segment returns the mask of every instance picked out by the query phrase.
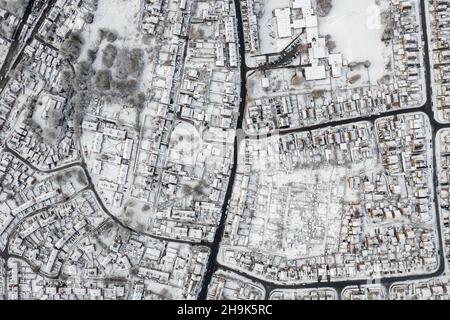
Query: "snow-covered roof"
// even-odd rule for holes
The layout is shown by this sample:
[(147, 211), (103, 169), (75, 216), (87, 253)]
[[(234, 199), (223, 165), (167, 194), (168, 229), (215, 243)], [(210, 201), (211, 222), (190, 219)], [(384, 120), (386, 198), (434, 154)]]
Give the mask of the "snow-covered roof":
[(294, 9), (305, 8), (310, 8), (311, 6), (311, 0), (293, 0), (292, 5), (292, 6)]
[(321, 80), (326, 78), (326, 73), (325, 66), (321, 65), (317, 66), (305, 67), (305, 76), (306, 80)]
[(291, 37), (292, 35), (291, 19), (290, 18), (291, 12), (290, 8), (286, 7), (288, 8), (279, 9), (275, 9), (275, 14), (277, 21), (278, 34), (279, 38), (282, 38)]
[(340, 77), (342, 73), (341, 71), (343, 63), (343, 59), (342, 54), (330, 54), (328, 58), (329, 62), (332, 68), (332, 73), (333, 77)]

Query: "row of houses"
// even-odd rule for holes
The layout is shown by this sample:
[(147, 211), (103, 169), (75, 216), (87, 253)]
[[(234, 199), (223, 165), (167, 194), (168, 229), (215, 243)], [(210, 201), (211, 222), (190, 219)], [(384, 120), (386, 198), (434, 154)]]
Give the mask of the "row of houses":
[[(279, 92), (268, 92), (268, 89), (279, 81), (277, 70), (267, 70), (262, 80), (263, 93), (247, 104), (246, 124), (248, 133), (264, 133), (279, 129), (294, 128), (337, 120), (365, 116), (385, 112), (393, 109), (419, 107), (425, 102), (425, 85), (423, 55), (423, 46), (420, 35), (420, 9), (416, 1), (395, 1), (391, 4), (393, 31), (389, 39), (392, 49), (392, 61), (387, 68), (391, 76), (380, 80), (374, 85), (370, 83), (356, 83), (348, 77), (349, 71), (357, 67), (359, 63), (348, 63), (345, 58), (345, 53), (336, 53), (329, 50), (326, 38), (318, 34), (319, 25), (310, 1), (298, 1), (306, 15), (310, 25), (301, 26), (306, 32), (292, 42), (276, 61), (290, 61), (300, 54), (301, 69), (294, 74), (291, 80), (297, 78), (302, 89), (305, 83), (315, 83), (314, 89), (307, 89), (295, 94), (282, 91), (293, 91), (292, 86), (286, 86)], [(330, 91), (329, 84), (326, 80), (332, 82), (334, 88)]]
[(82, 1), (84, 0), (57, 0), (51, 9), (38, 30), (36, 37), (43, 40), (49, 45), (60, 49), (68, 34), (75, 30), (81, 30), (84, 24), (93, 22), (93, 14), (91, 13), (96, 11), (98, 3), (93, 0)]
[[(238, 64), (236, 23), (229, 2), (211, 2), (188, 3), (183, 9), (179, 8), (178, 13), (183, 12), (183, 29), (189, 35), (188, 39), (172, 31), (171, 37), (177, 41), (164, 41), (161, 46), (160, 57), (165, 56), (168, 60), (161, 59), (155, 66), (152, 88), (159, 92), (150, 104), (156, 108), (155, 117), (145, 119), (146, 129), (144, 136), (148, 135), (152, 143), (141, 142), (137, 158), (143, 159), (147, 155), (147, 161), (138, 163), (135, 169), (138, 176), (134, 181), (133, 195), (150, 203), (152, 209), (155, 213), (150, 220), (149, 229), (153, 234), (163, 237), (171, 237), (197, 242), (213, 240), (229, 176), (231, 157), (232, 130), (237, 122), (238, 86), (236, 68)], [(173, 49), (167, 56), (166, 49), (170, 43)], [(213, 34), (211, 38), (205, 39), (204, 34)], [(158, 100), (159, 96), (171, 98)], [(188, 142), (195, 137), (195, 142)]]
[(207, 300), (265, 300), (265, 289), (259, 284), (246, 279), (246, 278), (237, 276), (236, 274), (219, 269), (214, 274), (208, 287)]
[(443, 122), (450, 122), (450, 87), (449, 83), (450, 75), (450, 69), (449, 65), (450, 59), (450, 1), (446, 0), (433, 0), (426, 2), (427, 13), (429, 18), (429, 38), (428, 40), (430, 44), (429, 49), (431, 62), (433, 66), (431, 72), (434, 83), (433, 102), (433, 106), (435, 110), (437, 119)]
[(448, 278), (441, 277), (439, 278), (432, 278), (428, 280), (416, 281), (405, 282), (399, 283), (394, 283), (390, 289), (389, 297), (393, 300), (448, 300), (450, 297), (450, 286)]
[(105, 219), (105, 215), (99, 210), (99, 207), (90, 191), (79, 194), (69, 201), (62, 204), (57, 204), (46, 209), (34, 216), (28, 217), (20, 224), (11, 237), (9, 251), (10, 252), (31, 261), (33, 265), (40, 267), (41, 272), (48, 276), (57, 276), (60, 272), (62, 266), (62, 262), (67, 258), (67, 252), (89, 232), (93, 229), (97, 228)]

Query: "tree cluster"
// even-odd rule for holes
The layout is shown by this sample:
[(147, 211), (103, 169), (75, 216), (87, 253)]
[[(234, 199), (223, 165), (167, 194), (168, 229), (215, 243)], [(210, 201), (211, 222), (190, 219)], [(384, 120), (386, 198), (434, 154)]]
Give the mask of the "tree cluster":
[(317, 4), (316, 11), (317, 15), (321, 17), (324, 17), (328, 15), (332, 8), (333, 4), (332, 5), (332, 0), (317, 0), (316, 6)]

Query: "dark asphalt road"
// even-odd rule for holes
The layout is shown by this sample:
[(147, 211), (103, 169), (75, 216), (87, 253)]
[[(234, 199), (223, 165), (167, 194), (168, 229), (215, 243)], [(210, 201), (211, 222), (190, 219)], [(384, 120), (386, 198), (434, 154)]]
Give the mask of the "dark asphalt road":
[[(439, 267), (435, 272), (427, 274), (399, 276), (368, 280), (369, 279), (357, 280), (338, 281), (285, 285), (262, 280), (247, 273), (217, 264), (217, 256), (226, 221), (228, 204), (230, 200), (236, 172), (236, 167), (238, 156), (238, 149), (237, 140), (235, 140), (234, 163), (231, 172), (221, 217), (214, 241), (211, 247), (211, 254), (209, 258), (206, 274), (203, 281), (202, 289), (198, 298), (202, 300), (207, 298), (207, 288), (211, 280), (213, 273), (219, 268), (230, 271), (262, 284), (266, 291), (266, 299), (270, 296), (270, 292), (276, 289), (321, 288), (330, 287), (336, 289), (340, 295), (341, 290), (348, 286), (359, 286), (367, 284), (371, 281), (379, 283), (388, 289), (394, 282), (413, 280), (421, 280), (442, 275), (445, 270), (445, 257), (441, 246), (439, 250)], [(446, 128), (450, 128), (450, 124), (442, 124), (436, 121), (434, 117), (432, 105), (432, 88), (430, 71), (431, 67), (429, 56), (428, 37), (425, 12), (425, 2), (421, 1), (421, 12), (424, 47), (424, 55), (426, 75), (426, 86), (427, 102), (422, 106), (417, 108), (405, 109), (399, 109), (372, 115), (338, 121), (334, 121), (312, 126), (285, 130), (275, 133), (281, 135), (299, 132), (309, 131), (326, 127), (343, 125), (361, 121), (368, 121), (373, 123), (380, 118), (402, 114), (415, 113), (420, 111), (426, 113), (430, 121), (432, 132), (432, 144), (435, 145), (436, 132), (441, 129)], [(239, 50), (241, 65), (241, 100), (239, 110), (239, 116), (237, 130), (242, 129), (246, 100), (246, 75), (251, 69), (246, 66), (245, 59), (245, 43), (242, 19), (240, 8), (240, 0), (234, 0), (235, 7), (238, 26), (239, 46)], [(433, 169), (434, 194), (434, 202), (437, 221), (437, 228), (439, 243), (442, 247), (442, 234), (440, 220), (439, 205), (437, 199), (437, 192), (438, 180), (436, 171), (436, 158), (433, 154), (434, 170)], [(245, 139), (259, 139), (259, 136), (245, 135)], [(268, 134), (264, 136), (270, 136), (273, 134)]]
[[(214, 273), (219, 267), (244, 276), (260, 283), (266, 288), (266, 299), (272, 290), (278, 288), (294, 289), (299, 288), (315, 288), (332, 287), (340, 292), (344, 287), (352, 285), (363, 285), (368, 283), (368, 279), (356, 280), (312, 283), (289, 285), (282, 285), (263, 280), (243, 272), (219, 265), (217, 259), (219, 248), (224, 232), (227, 215), (228, 204), (230, 200), (236, 175), (236, 166), (238, 158), (238, 138), (235, 138), (234, 145), (233, 163), (230, 173), (229, 182), (221, 212), (219, 224), (212, 244), (202, 244), (150, 236), (158, 239), (198, 245), (204, 245), (210, 247), (211, 251), (207, 265), (207, 270), (203, 280), (202, 287), (198, 298), (202, 300), (206, 299), (208, 286)], [(434, 118), (431, 99), (432, 93), (427, 35), (427, 28), (424, 14), (422, 14), (422, 23), (424, 38), (424, 50), (426, 69), (427, 102), (422, 107), (413, 109), (399, 109), (380, 114), (339, 121), (335, 121), (313, 126), (285, 130), (277, 134), (283, 135), (291, 133), (314, 130), (325, 127), (342, 125), (360, 121), (368, 121), (373, 122), (382, 117), (391, 116), (421, 111), (428, 115), (432, 128), (434, 145), (437, 130), (444, 128), (449, 128), (450, 126), (438, 123)], [(241, 86), (239, 113), (237, 121), (238, 132), (242, 130), (246, 100), (246, 74), (250, 69), (246, 66), (245, 57), (244, 33), (240, 5), (240, 0), (234, 0), (237, 20), (239, 43)], [(440, 264), (439, 269), (431, 274), (424, 274), (412, 276), (401, 276), (384, 278), (379, 281), (388, 288), (392, 283), (400, 281), (425, 279), (442, 275), (445, 269), (445, 258), (442, 248), (439, 250)], [(132, 231), (138, 232), (125, 225), (108, 211), (97, 192), (84, 162), (82, 161), (47, 171), (49, 173), (77, 166), (81, 167), (88, 178), (89, 188), (95, 195), (100, 206), (114, 221), (123, 227)], [(13, 66), (9, 65), (3, 66), (2, 71), (8, 70), (19, 62), (22, 52), (17, 53), (19, 42), (15, 40), (9, 54), (12, 62), (12, 57), (19, 55)], [(437, 188), (434, 188), (436, 217), (440, 222), (439, 206), (437, 200)], [(42, 23), (49, 9), (54, 4), (55, 0), (50, 0), (49, 4), (37, 25), (38, 26)], [(28, 164), (30, 164), (18, 154), (6, 146), (5, 150), (12, 153), (21, 160)], [(0, 81), (0, 89), (4, 88), (9, 76), (4, 74), (4, 79)], [(433, 177), (435, 187), (439, 185), (435, 169)], [(442, 245), (442, 231), (438, 223), (438, 236)], [(31, 41), (38, 27), (34, 27), (31, 37), (26, 41)], [(9, 257), (9, 253), (0, 251), (0, 256)], [(248, 135), (244, 137), (253, 140), (259, 137)], [(425, 3), (421, 0), (421, 9), (424, 13)], [(29, 7), (25, 14), (30, 14), (31, 7)], [(436, 159), (434, 156), (434, 168), (436, 168)]]

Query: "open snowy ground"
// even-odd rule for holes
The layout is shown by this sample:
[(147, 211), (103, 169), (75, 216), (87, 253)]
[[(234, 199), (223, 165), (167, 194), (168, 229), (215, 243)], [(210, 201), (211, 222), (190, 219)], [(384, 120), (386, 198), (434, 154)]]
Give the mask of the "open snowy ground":
[[(367, 60), (371, 62), (371, 66), (369, 69), (371, 82), (375, 82), (383, 76), (384, 64), (384, 45), (381, 40), (383, 32), (383, 28), (380, 15), (383, 9), (376, 4), (376, 0), (334, 0), (331, 12), (325, 17), (319, 19), (319, 31), (322, 36), (329, 34), (336, 43), (336, 47), (335, 52), (343, 54), (344, 59), (350, 62), (362, 62)], [(385, 5), (385, 1), (381, 1), (381, 5)]]
[[(298, 258), (316, 256), (324, 254), (327, 249), (334, 253), (337, 249), (344, 203), (357, 203), (361, 200), (359, 192), (351, 189), (346, 181), (350, 177), (356, 176), (370, 168), (382, 168), (377, 159), (370, 159), (357, 163), (352, 163), (351, 167), (327, 165), (309, 169), (301, 168), (289, 173), (278, 172), (274, 175), (270, 172), (261, 171), (260, 182), (263, 186), (269, 186), (268, 203), (262, 205), (254, 219), (265, 222), (265, 230), (262, 237), (256, 232), (252, 232), (250, 236), (249, 247), (258, 248), (293, 258)], [(275, 190), (283, 190), (288, 194), (285, 204), (279, 203), (275, 194)], [(267, 226), (267, 221), (273, 221), (277, 220), (281, 228), (273, 232)], [(265, 244), (277, 238), (277, 234), (282, 236), (277, 246), (269, 248)], [(317, 233), (321, 233), (320, 237)]]
[(95, 39), (98, 35), (98, 30), (102, 29), (115, 30), (119, 36), (118, 41), (117, 39), (118, 44), (129, 45), (140, 45), (140, 40), (139, 25), (141, 0), (99, 0), (97, 13), (96, 11), (95, 18), (92, 24), (88, 26), (86, 32), (90, 39)]
[(292, 41), (292, 38), (286, 38), (282, 39), (278, 38), (277, 27), (276, 21), (274, 17), (273, 10), (280, 8), (285, 8), (290, 6), (290, 0), (264, 0), (264, 12), (261, 18), (258, 22), (259, 26), (260, 48), (261, 54), (264, 54), (280, 52), (283, 49)]

